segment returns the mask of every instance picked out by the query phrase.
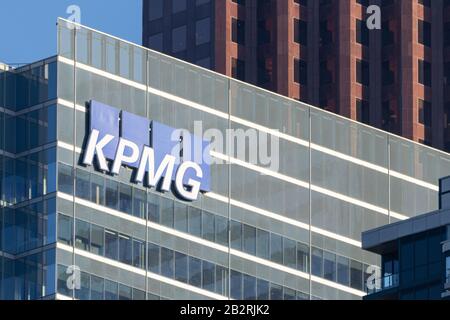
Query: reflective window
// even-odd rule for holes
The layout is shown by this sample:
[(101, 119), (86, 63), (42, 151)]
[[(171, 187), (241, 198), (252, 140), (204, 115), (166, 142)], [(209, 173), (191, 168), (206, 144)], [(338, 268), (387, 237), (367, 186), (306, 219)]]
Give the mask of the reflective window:
[(81, 198), (86, 200), (90, 200), (90, 191), (89, 193), (90, 187), (90, 175), (88, 172), (81, 170), (77, 169), (76, 172), (76, 197)]
[(193, 207), (189, 207), (189, 233), (195, 236), (200, 237), (201, 237), (202, 233), (201, 229), (202, 219), (201, 210), (198, 209)]
[(121, 284), (119, 284), (119, 300), (132, 300), (132, 288), (128, 286)]
[(73, 235), (72, 228), (72, 218), (62, 215), (58, 215), (58, 241), (59, 241), (67, 245), (72, 245), (72, 233)]
[(133, 194), (133, 214), (134, 216), (142, 219), (146, 219), (146, 192), (140, 189), (134, 189)]
[(118, 235), (116, 232), (105, 230), (105, 257), (109, 258), (110, 259), (117, 260), (118, 258), (118, 241), (119, 243)]
[(242, 274), (236, 271), (232, 270), (231, 269), (230, 288), (231, 298), (234, 299), (238, 300), (242, 300)]
[(324, 278), (331, 281), (336, 281), (336, 255), (332, 253), (324, 251)]
[(91, 175), (91, 182), (90, 180), (91, 186), (91, 198), (90, 200), (95, 203), (100, 205), (104, 205), (105, 198), (104, 195), (105, 189), (104, 184), (105, 182), (103, 177), (96, 175)]
[(104, 279), (102, 278), (91, 275), (91, 295), (90, 299), (93, 300), (103, 300), (104, 298)]
[(306, 244), (298, 243), (297, 244), (297, 269), (304, 272), (308, 272), (309, 268), (309, 248)]
[(71, 195), (73, 194), (73, 174), (72, 167), (64, 164), (59, 163), (58, 178), (58, 190), (63, 193), (65, 193)]
[(227, 219), (217, 215), (215, 218), (215, 230), (216, 240), (215, 238), (216, 243), (223, 245), (228, 246), (228, 221)]
[(257, 296), (258, 300), (268, 300), (270, 299), (269, 288), (269, 282), (261, 279), (258, 279), (257, 282)]
[(173, 29), (172, 34), (172, 51), (173, 53), (180, 52), (186, 50), (187, 34), (187, 30), (186, 26), (183, 26)]
[(118, 284), (115, 282), (109, 280), (105, 280), (105, 300), (117, 300), (118, 298)]
[(197, 287), (201, 287), (201, 280), (202, 275), (201, 260), (193, 257), (189, 257), (189, 284), (190, 284)]
[(316, 276), (323, 277), (323, 251), (317, 248), (313, 248), (312, 251), (312, 262), (311, 260), (312, 268), (311, 273)]
[(74, 290), (75, 292), (75, 298), (81, 300), (89, 300), (90, 298), (90, 275), (84, 272), (80, 272), (80, 289)]
[(148, 246), (148, 270), (153, 273), (159, 274), (160, 272), (160, 247), (156, 245), (149, 243)]
[(270, 233), (266, 231), (258, 229), (257, 232), (257, 256), (264, 259), (269, 259), (270, 238)]
[(271, 283), (270, 286), (270, 300), (283, 300), (283, 287), (279, 285)]
[(222, 295), (227, 296), (227, 290), (226, 290), (228, 286), (228, 275), (227, 277), (228, 272), (227, 268), (224, 267), (219, 265), (216, 265), (215, 290), (215, 292)]
[(202, 288), (209, 291), (214, 291), (215, 277), (215, 265), (212, 263), (205, 261), (203, 261), (202, 266)]
[(277, 263), (282, 264), (283, 262), (283, 254), (282, 241), (282, 237), (278, 235), (274, 234), (270, 234), (270, 251), (271, 261)]
[(166, 198), (162, 198), (160, 199), (161, 217), (161, 224), (170, 228), (174, 228), (174, 202), (171, 200)]
[(362, 267), (363, 269), (362, 263), (361, 263), (357, 261), (351, 260), (350, 269), (350, 286), (355, 289), (362, 290), (363, 288), (363, 282), (362, 278), (363, 276)]
[(164, 2), (166, 1), (162, 0), (152, 0), (147, 2), (145, 2), (149, 4), (149, 20), (155, 20), (163, 17)]
[(283, 264), (288, 267), (295, 269), (297, 267), (296, 254), (296, 242), (292, 240), (285, 238), (283, 240)]
[(243, 299), (246, 300), (256, 300), (257, 296), (257, 292), (256, 290), (257, 284), (256, 286), (257, 282), (256, 278), (248, 275), (243, 275)]
[(175, 202), (174, 213), (174, 226), (176, 230), (183, 232), (187, 232), (188, 230), (188, 213), (187, 206), (181, 203), (177, 202)]
[(104, 228), (99, 226), (93, 225), (91, 225), (91, 252), (98, 255), (103, 256), (104, 250)]
[(188, 0), (172, 0), (172, 13), (177, 13), (183, 11), (185, 11), (187, 7), (187, 3), (185, 2)]
[(145, 246), (143, 242), (138, 240), (133, 239), (133, 265), (134, 267), (144, 269), (145, 267)]
[(209, 17), (204, 19), (196, 21), (196, 45), (199, 45), (204, 44), (210, 42), (211, 21)]
[(348, 286), (349, 286), (349, 277), (350, 263), (349, 259), (344, 257), (338, 256), (337, 259), (337, 282), (343, 285)]
[(256, 255), (256, 228), (247, 225), (243, 225), (243, 235), (244, 233), (243, 242), (243, 251), (252, 255)]
[(161, 274), (166, 277), (173, 278), (174, 276), (174, 251), (169, 249), (161, 247)]
[(187, 283), (188, 279), (188, 258), (185, 254), (177, 252), (175, 254), (175, 279), (180, 282)]
[(75, 231), (75, 244), (76, 248), (83, 250), (89, 251), (90, 237), (90, 224), (86, 222), (80, 220), (76, 220)]
[(132, 263), (132, 242), (130, 238), (126, 236), (122, 235), (119, 235), (119, 261), (123, 263), (131, 265)]
[(120, 211), (131, 215), (132, 213), (132, 187), (124, 184), (120, 184), (119, 205), (119, 209)]
[(117, 210), (118, 208), (118, 192), (119, 186), (117, 182), (109, 179), (106, 179), (106, 192), (105, 203), (107, 207)]
[(159, 197), (158, 197), (155, 195), (150, 193), (148, 196), (148, 218), (151, 222), (158, 223), (160, 222), (159, 205)]
[(215, 224), (215, 217), (213, 214), (203, 211), (202, 214), (202, 235), (203, 239), (214, 242), (215, 238), (215, 230), (214, 232)]
[(242, 226), (239, 222), (232, 220), (230, 226), (231, 239), (230, 240), (231, 248), (238, 250), (242, 250)]

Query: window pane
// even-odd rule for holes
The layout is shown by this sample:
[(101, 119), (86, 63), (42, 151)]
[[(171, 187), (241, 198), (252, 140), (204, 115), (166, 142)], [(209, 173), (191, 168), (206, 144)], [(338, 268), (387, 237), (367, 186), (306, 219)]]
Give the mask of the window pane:
[(91, 198), (90, 200), (95, 203), (100, 205), (104, 205), (105, 198), (104, 195), (105, 189), (104, 184), (105, 182), (103, 177), (96, 175), (91, 175), (91, 182), (90, 180), (91, 186)]
[(214, 291), (215, 277), (215, 265), (212, 263), (205, 261), (203, 261), (202, 266), (202, 271), (203, 269), (202, 276), (202, 288), (209, 291)]
[(172, 51), (173, 53), (180, 52), (186, 50), (187, 34), (187, 30), (186, 26), (183, 26), (173, 29), (172, 34)]
[(72, 227), (72, 218), (59, 214), (58, 217), (58, 241), (70, 246), (72, 245), (72, 236), (73, 232)]
[(210, 42), (210, 38), (211, 22), (210, 17), (203, 19), (196, 22), (196, 45), (199, 45), (204, 44)]
[(348, 286), (349, 284), (349, 276), (350, 264), (349, 259), (344, 257), (338, 256), (337, 259), (337, 282), (343, 285)]
[(203, 239), (210, 241), (214, 241), (215, 236), (214, 233), (215, 221), (214, 217), (215, 216), (210, 213), (203, 211), (202, 214), (202, 235)]
[(134, 216), (142, 219), (146, 219), (146, 192), (140, 189), (135, 188), (133, 191), (133, 214)]
[(243, 225), (244, 243), (243, 247), (243, 251), (252, 255), (256, 255), (256, 228), (247, 225)]
[(301, 243), (297, 243), (297, 269), (303, 272), (308, 272), (309, 268), (309, 247), (306, 245)]
[(175, 279), (184, 283), (187, 283), (188, 279), (188, 258), (185, 254), (177, 252), (175, 254)]
[(91, 300), (103, 300), (104, 298), (104, 279), (102, 278), (91, 275)]
[(264, 259), (269, 259), (270, 240), (270, 236), (269, 232), (262, 230), (258, 229), (257, 232), (257, 256)]
[(118, 192), (119, 187), (118, 183), (112, 180), (108, 179), (106, 179), (106, 189), (105, 202), (107, 207), (117, 210), (118, 208)]
[(131, 265), (132, 263), (132, 242), (130, 238), (126, 236), (122, 235), (119, 235), (119, 261), (123, 263)]
[(120, 184), (119, 205), (119, 209), (120, 211), (131, 215), (132, 213), (132, 187), (124, 184)]
[(161, 247), (161, 274), (166, 277), (171, 278), (175, 277), (174, 276), (174, 251), (166, 248)]
[(226, 296), (228, 295), (227, 291), (228, 283), (227, 269), (224, 267), (217, 265), (216, 266), (216, 275), (215, 292), (222, 295)]
[(174, 228), (174, 204), (173, 200), (165, 198), (161, 198), (160, 200), (161, 212), (161, 224), (170, 228)]
[(76, 248), (83, 250), (89, 251), (90, 235), (90, 224), (86, 222), (80, 220), (76, 220), (75, 235), (75, 242)]
[(175, 202), (174, 215), (174, 219), (175, 229), (182, 232), (187, 232), (188, 228), (188, 211), (187, 206), (181, 203), (177, 202)]
[(261, 279), (258, 279), (257, 282), (257, 296), (258, 300), (268, 300), (270, 299), (269, 290), (269, 282)]
[(336, 281), (336, 255), (332, 253), (328, 252), (324, 252), (324, 278), (331, 281)]
[(238, 250), (242, 250), (242, 224), (239, 222), (232, 220), (230, 225), (231, 237), (230, 241), (231, 243), (231, 248)]
[(105, 231), (105, 257), (109, 258), (110, 259), (117, 260), (118, 258), (118, 242), (119, 242), (118, 238), (118, 234), (112, 231), (106, 230)]
[(71, 195), (73, 194), (73, 176), (72, 167), (65, 165), (60, 163), (59, 165), (58, 184), (59, 185), (58, 190), (61, 192)]
[(200, 238), (202, 234), (201, 229), (202, 219), (201, 210), (198, 209), (193, 207), (189, 207), (189, 234), (191, 234)]
[(132, 288), (124, 285), (123, 284), (119, 284), (119, 300), (132, 300)]
[(238, 300), (242, 300), (242, 274), (236, 271), (232, 270), (231, 269), (230, 289), (231, 294), (231, 298)]
[(278, 235), (274, 234), (270, 234), (270, 240), (271, 242), (270, 247), (271, 261), (281, 264), (283, 263), (282, 241), (282, 237)]
[(243, 295), (244, 300), (256, 300), (257, 295), (256, 288), (256, 278), (248, 275), (244, 275), (243, 278), (243, 283), (244, 297)]
[(88, 200), (90, 200), (90, 187), (90, 174), (85, 171), (76, 169), (76, 196), (83, 199)]
[(227, 219), (220, 216), (216, 216), (215, 219), (215, 227), (216, 243), (223, 245), (228, 246), (228, 221)]
[(283, 264), (288, 267), (295, 269), (297, 265), (296, 256), (296, 242), (292, 240), (285, 238), (283, 240)]
[(95, 226), (97, 225), (92, 225), (91, 228), (91, 252), (98, 255), (103, 256), (104, 248), (104, 231), (103, 227)]
[(315, 248), (313, 248), (312, 251), (312, 271), (311, 269), (312, 274), (321, 277), (323, 277), (323, 254), (322, 250)]
[(201, 287), (201, 279), (202, 275), (201, 260), (193, 257), (189, 257), (189, 284), (190, 284), (197, 287)]
[(133, 266), (137, 268), (144, 269), (145, 267), (145, 247), (143, 242), (135, 239), (133, 239)]
[(350, 282), (351, 287), (356, 289), (361, 290), (363, 289), (362, 272), (362, 267), (363, 269), (362, 263), (352, 260), (351, 259), (350, 279), (351, 284)]
[(109, 280), (105, 280), (105, 300), (117, 300), (118, 298), (118, 284), (115, 282)]
[(270, 300), (282, 300), (283, 298), (283, 290), (282, 286), (271, 283), (270, 286)]
[(148, 243), (148, 271), (156, 274), (160, 274), (160, 247), (154, 244), (150, 243)]
[(150, 193), (149, 195), (148, 193), (148, 219), (152, 222), (156, 223), (160, 223), (159, 203), (159, 197), (158, 197), (155, 195)]

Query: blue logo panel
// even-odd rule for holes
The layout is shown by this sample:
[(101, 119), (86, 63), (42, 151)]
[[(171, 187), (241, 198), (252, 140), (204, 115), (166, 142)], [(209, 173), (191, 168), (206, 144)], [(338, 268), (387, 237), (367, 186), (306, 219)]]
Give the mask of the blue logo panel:
[[(179, 152), (181, 146), (180, 141), (172, 140), (172, 134), (176, 129), (170, 127), (152, 120), (151, 142), (151, 146), (154, 150), (155, 154), (155, 168), (159, 167), (166, 155), (171, 155), (175, 156), (176, 160), (172, 177), (174, 181), (176, 172), (179, 166), (180, 160), (180, 156)], [(178, 152), (174, 152), (172, 155), (173, 150), (178, 150)]]
[[(150, 122), (147, 118), (141, 117), (125, 111), (122, 111), (121, 122), (121, 137), (127, 140), (134, 142), (139, 148), (139, 153), (141, 156), (144, 146), (150, 146)], [(128, 165), (133, 168), (138, 168), (140, 161), (140, 157), (137, 162)]]
[(120, 123), (120, 110), (93, 100), (90, 103), (90, 132), (95, 129), (100, 132), (99, 141), (109, 134), (115, 137), (103, 150), (105, 157), (110, 160), (114, 159), (118, 144), (120, 131), (119, 127)]

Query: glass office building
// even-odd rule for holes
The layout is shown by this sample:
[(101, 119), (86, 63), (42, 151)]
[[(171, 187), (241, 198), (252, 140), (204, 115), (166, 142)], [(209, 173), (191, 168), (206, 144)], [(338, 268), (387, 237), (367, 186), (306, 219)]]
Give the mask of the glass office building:
[[(437, 209), (438, 179), (450, 173), (450, 155), (438, 151), (169, 57), (90, 29), (58, 20), (58, 55), (30, 65), (0, 73), (0, 205), (0, 291), (2, 299), (359, 299), (366, 295), (367, 267), (381, 264), (379, 256), (361, 249), (361, 232)], [(227, 129), (253, 129), (279, 138), (279, 171), (271, 170), (264, 161), (249, 163), (230, 154), (213, 154), (226, 160), (227, 164), (211, 164), (211, 190), (192, 202), (181, 201), (170, 192), (164, 193), (132, 183), (133, 170), (123, 167), (117, 177), (80, 164), (89, 131), (89, 103), (91, 99), (176, 128), (194, 129), (194, 121), (202, 121), (204, 130), (216, 128), (225, 134)]]

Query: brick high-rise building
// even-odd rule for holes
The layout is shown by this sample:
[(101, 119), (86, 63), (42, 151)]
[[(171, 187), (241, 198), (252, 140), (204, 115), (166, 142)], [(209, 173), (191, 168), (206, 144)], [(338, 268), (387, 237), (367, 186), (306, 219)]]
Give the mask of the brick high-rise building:
[[(446, 0), (217, 0), (144, 0), (143, 42), (146, 46), (216, 71), (371, 125), (450, 152), (450, 95), (444, 92), (450, 85), (450, 1)], [(366, 25), (367, 16), (366, 9), (370, 5), (376, 5), (381, 8), (382, 30), (369, 30)]]

